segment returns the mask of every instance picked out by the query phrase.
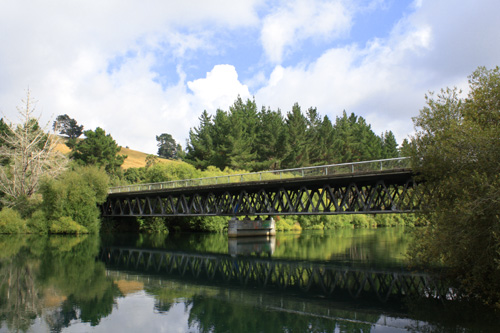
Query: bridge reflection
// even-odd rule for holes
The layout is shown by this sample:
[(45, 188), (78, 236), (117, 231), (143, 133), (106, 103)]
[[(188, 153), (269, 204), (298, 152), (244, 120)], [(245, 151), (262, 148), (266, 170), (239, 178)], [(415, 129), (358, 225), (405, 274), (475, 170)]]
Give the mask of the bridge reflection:
[[(249, 253), (247, 249), (255, 249), (255, 244), (229, 245), (231, 254), (208, 254), (125, 247), (101, 247), (100, 258), (112, 270), (138, 271), (145, 274), (158, 274), (176, 277), (195, 279), (204, 283), (221, 284), (235, 284), (250, 287), (277, 289), (281, 291), (301, 292), (337, 298), (375, 298), (383, 302), (400, 299), (406, 296), (446, 299), (456, 299), (454, 291), (442, 282), (425, 273), (413, 272), (402, 269), (376, 269), (364, 267), (356, 267), (319, 262), (273, 259), (260, 256), (240, 256), (241, 251)], [(262, 242), (261, 247), (268, 249), (262, 254), (270, 256), (272, 249), (272, 243)]]

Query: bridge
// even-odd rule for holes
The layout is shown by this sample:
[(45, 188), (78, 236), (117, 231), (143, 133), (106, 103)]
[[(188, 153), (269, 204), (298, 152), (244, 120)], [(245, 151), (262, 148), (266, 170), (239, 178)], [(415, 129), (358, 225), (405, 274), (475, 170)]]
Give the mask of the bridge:
[(281, 170), (239, 174), (230, 174), (222, 176), (148, 184), (114, 187), (109, 190), (107, 201), (102, 206), (102, 215), (111, 217), (138, 216), (261, 216), (288, 215), (308, 215), (370, 213), (407, 213), (419, 209), (419, 201), (418, 187), (409, 164), (409, 158), (388, 159)]

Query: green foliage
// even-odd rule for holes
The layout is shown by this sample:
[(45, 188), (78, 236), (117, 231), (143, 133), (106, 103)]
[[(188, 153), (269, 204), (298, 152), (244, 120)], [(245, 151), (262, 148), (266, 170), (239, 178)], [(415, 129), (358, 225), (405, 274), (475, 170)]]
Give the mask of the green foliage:
[(152, 166), (144, 170), (144, 182), (147, 183), (161, 182), (186, 179), (199, 178), (201, 175), (200, 171), (193, 167), (193, 166), (186, 163), (160, 163)]
[(380, 137), (375, 135), (364, 119), (353, 114), (349, 115), (344, 111), (342, 117), (337, 117), (334, 125), (326, 115), (323, 119), (315, 108), (309, 108), (304, 115), (299, 105), (296, 102), (284, 118), (280, 110), (274, 111), (264, 108), (258, 111), (255, 101), (248, 100), (244, 103), (239, 96), (228, 111), (218, 110), (213, 116), (204, 111), (200, 117), (200, 125), (190, 130), (185, 160), (199, 169), (205, 169), (211, 165), (223, 170), (228, 167), (234, 169), (243, 169), (251, 171), (288, 168), (385, 158), (399, 157), (398, 146), (392, 131), (387, 131)]
[(45, 213), (41, 210), (36, 210), (28, 220), (27, 222), (27, 226), (30, 233), (39, 234), (47, 234), (49, 231), (49, 223), (45, 216)]
[(301, 231), (302, 229), (299, 223), (293, 220), (294, 219), (285, 218), (278, 216), (276, 217), (275, 218), (275, 223), (276, 231)]
[(412, 227), (420, 224), (418, 217), (412, 214), (380, 214), (376, 215), (364, 214), (353, 214), (351, 215), (322, 215), (300, 216), (296, 218), (302, 228), (306, 230), (323, 230), (342, 228), (364, 228), (406, 226)]
[(89, 130), (85, 131), (84, 134), (86, 138), (78, 142), (75, 146), (71, 154), (71, 158), (81, 165), (93, 165), (104, 168), (109, 174), (114, 175), (119, 174), (120, 167), (123, 163), (127, 155), (118, 155), (120, 148), (110, 134), (106, 134), (102, 128), (98, 127), (95, 131)]
[(373, 226), (373, 224), (371, 224), (370, 218), (366, 215), (355, 214), (352, 218), (352, 224), (357, 228), (365, 228)]
[(168, 229), (165, 223), (165, 218), (163, 217), (147, 217), (143, 218), (139, 218), (137, 219), (139, 226), (139, 230), (140, 232), (151, 233), (168, 233)]
[(158, 156), (169, 159), (177, 159), (182, 157), (183, 153), (181, 145), (176, 143), (175, 139), (173, 139), (172, 135), (167, 133), (163, 133), (159, 136), (156, 136), (156, 141), (158, 142), (157, 147), (158, 145)]
[(50, 226), (48, 231), (52, 234), (77, 234), (88, 233), (88, 229), (74, 221), (68, 216), (61, 216), (56, 220), (49, 222)]
[(184, 220), (188, 225), (190, 230), (199, 231), (212, 232), (216, 232), (220, 233), (227, 229), (228, 223), (229, 218), (220, 216), (207, 216), (205, 217), (191, 217)]
[[(59, 115), (53, 123), (53, 127), (54, 131), (60, 134), (65, 135), (69, 138), (70, 142), (76, 142), (75, 138), (76, 139), (82, 135), (84, 126), (82, 124), (81, 126), (77, 125), (77, 121), (75, 119), (71, 118), (67, 114)], [(71, 143), (70, 146), (71, 149)]]
[(500, 140), (500, 70), (497, 66), (493, 71), (480, 66), (469, 78), (470, 91), (467, 98), (461, 98), (458, 89), (445, 89), (436, 95), (431, 93), (426, 99), (427, 104), (414, 120), (417, 132), (411, 144), (413, 167), (425, 180), (426, 195), (423, 203), (424, 215), (431, 224), (429, 228), (425, 229), (410, 253), (415, 264), (440, 264), (450, 267), (450, 274), (470, 296), (477, 297), (490, 304), (500, 304), (500, 229), (500, 176)]
[(43, 201), (42, 208), (45, 214), (46, 220), (61, 222), (60, 217), (67, 217), (85, 228), (91, 233), (98, 233), (100, 225), (100, 212), (98, 206), (106, 200), (109, 178), (103, 170), (93, 166), (77, 167), (64, 173), (56, 180), (49, 180), (45, 181), (40, 190), (43, 196)]
[(0, 234), (13, 234), (26, 232), (27, 228), (25, 220), (23, 220), (20, 214), (16, 210), (6, 207), (4, 207), (0, 212)]

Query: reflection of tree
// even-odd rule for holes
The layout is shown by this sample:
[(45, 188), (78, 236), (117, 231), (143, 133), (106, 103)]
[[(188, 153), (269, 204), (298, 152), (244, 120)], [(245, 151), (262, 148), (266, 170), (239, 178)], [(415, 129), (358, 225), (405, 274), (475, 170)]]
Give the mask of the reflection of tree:
[(326, 260), (344, 260), (360, 262), (375, 261), (379, 264), (383, 262), (390, 263), (403, 260), (408, 244), (408, 237), (403, 228), (387, 228), (383, 229), (340, 229), (324, 232), (315, 232), (303, 233), (299, 235), (287, 234), (278, 234), (276, 241), (277, 245), (272, 257), (279, 257), (291, 259)]
[(29, 329), (36, 317), (41, 315), (47, 297), (52, 297), (60, 295), (57, 307), (46, 311), (45, 319), (52, 332), (60, 332), (64, 327), (68, 327), (73, 319), (79, 319), (92, 325), (97, 325), (103, 317), (107, 316), (112, 312), (115, 298), (119, 293), (118, 288), (114, 285), (112, 280), (106, 277), (104, 263), (95, 261), (99, 248), (99, 237), (39, 237), (0, 238), (0, 306), (0, 322), (5, 321), (9, 329), (25, 331)]
[(45, 285), (57, 286), (58, 291), (68, 296), (60, 308), (63, 313), (50, 317), (55, 321), (51, 327), (54, 331), (58, 327), (67, 327), (75, 312), (79, 314), (78, 318), (84, 322), (88, 322), (92, 325), (97, 325), (103, 317), (108, 316), (112, 311), (114, 303), (114, 297), (120, 293), (111, 280), (106, 278), (104, 263), (94, 261), (99, 251), (99, 237), (85, 237), (69, 249), (65, 245), (69, 242), (75, 242), (75, 238), (67, 237), (59, 238), (51, 238), (53, 248), (45, 252), (42, 258), (43, 264), (40, 271), (40, 280)]
[(27, 331), (36, 317), (41, 314), (43, 306), (41, 298), (41, 294), (35, 280), (38, 269), (38, 265), (37, 261), (32, 259), (28, 250), (25, 247), (14, 256), (8, 259), (0, 259), (0, 320), (5, 320), (10, 331)]

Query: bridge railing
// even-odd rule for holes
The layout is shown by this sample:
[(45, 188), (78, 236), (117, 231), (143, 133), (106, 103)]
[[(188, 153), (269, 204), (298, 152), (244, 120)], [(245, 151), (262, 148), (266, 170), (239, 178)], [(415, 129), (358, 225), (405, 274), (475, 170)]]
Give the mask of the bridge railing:
[(240, 174), (231, 174), (220, 176), (181, 180), (143, 184), (138, 184), (125, 186), (111, 187), (108, 193), (139, 192), (188, 187), (213, 185), (257, 181), (284, 179), (301, 178), (319, 176), (350, 174), (374, 171), (386, 171), (411, 167), (409, 157), (402, 157), (400, 158), (382, 159), (369, 161), (345, 163), (280, 170), (273, 170)]

